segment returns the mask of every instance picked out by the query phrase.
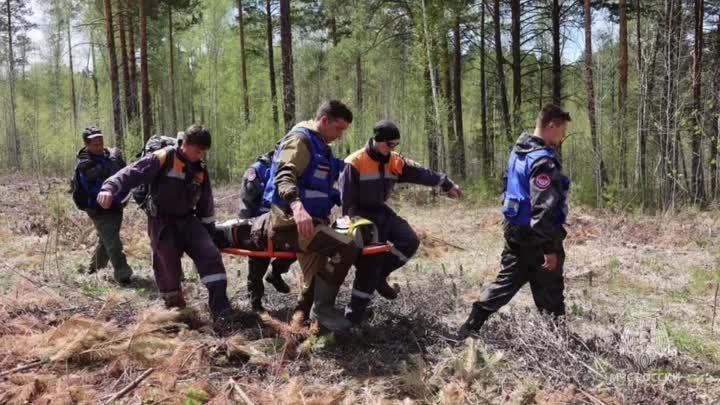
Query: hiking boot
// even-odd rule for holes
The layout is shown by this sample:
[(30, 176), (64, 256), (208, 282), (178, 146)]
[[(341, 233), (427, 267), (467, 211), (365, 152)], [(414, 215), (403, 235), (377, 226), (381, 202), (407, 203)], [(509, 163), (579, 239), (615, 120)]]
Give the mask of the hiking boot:
[(368, 306), (370, 302), (370, 298), (363, 298), (352, 296), (350, 301), (347, 305), (345, 309), (345, 315), (346, 319), (350, 321), (353, 325), (358, 326), (362, 324), (367, 318)]
[(310, 319), (317, 321), (323, 327), (333, 332), (343, 332), (349, 330), (352, 325), (350, 321), (346, 319), (343, 312), (334, 306), (335, 299), (339, 290), (339, 286), (334, 286), (329, 284), (319, 277), (315, 277), (314, 286), (314, 296), (313, 305), (310, 311)]
[(130, 284), (133, 273), (133, 271), (129, 266), (125, 266), (118, 269), (114, 269), (113, 276), (116, 282), (122, 285), (126, 286)]
[(163, 298), (165, 306), (168, 309), (175, 308), (182, 309), (186, 307), (187, 305), (182, 292), (179, 292), (178, 294), (166, 297)]
[(252, 311), (257, 313), (262, 312), (266, 312), (266, 310), (263, 305), (262, 303), (262, 299), (260, 298), (252, 298), (251, 301), (251, 309)]
[(395, 288), (389, 285), (386, 278), (384, 278), (377, 284), (376, 290), (378, 294), (385, 298), (389, 300), (393, 300), (397, 298), (398, 294)]
[(277, 291), (281, 293), (286, 294), (290, 292), (290, 288), (283, 279), (281, 274), (277, 274), (273, 272), (269, 272), (265, 277), (264, 280), (273, 286)]
[(472, 310), (468, 318), (458, 331), (458, 338), (462, 340), (466, 339), (470, 334), (478, 332), (491, 314), (493, 313), (486, 310), (475, 304), (473, 304)]

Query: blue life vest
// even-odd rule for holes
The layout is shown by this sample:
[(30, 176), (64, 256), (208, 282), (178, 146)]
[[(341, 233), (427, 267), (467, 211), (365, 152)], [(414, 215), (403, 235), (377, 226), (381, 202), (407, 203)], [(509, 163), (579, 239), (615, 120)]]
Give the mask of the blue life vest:
[[(260, 184), (259, 185), (261, 190), (265, 190), (268, 182), (270, 178), (271, 166), (271, 162), (269, 163), (263, 160), (256, 160), (250, 167), (255, 171), (257, 180)], [(258, 203), (256, 210), (252, 213), (251, 217), (256, 217), (261, 215), (269, 211), (270, 205), (265, 201), (263, 194), (260, 194)]]
[[(75, 175), (78, 185), (84, 193), (82, 193), (85, 200), (84, 204), (81, 204), (83, 209), (90, 209), (94, 210), (101, 209), (97, 203), (96, 199), (101, 189), (103, 182), (122, 168), (123, 163), (119, 162), (117, 158), (112, 158), (106, 154), (100, 155), (94, 155), (90, 154), (89, 158), (94, 164), (92, 176), (88, 176), (87, 171), (83, 172), (77, 167)], [(115, 195), (110, 209), (116, 209), (121, 207), (129, 193), (125, 192)]]
[[(518, 154), (514, 149), (510, 154), (507, 165), (506, 174), (506, 180), (502, 210), (506, 223), (522, 226), (530, 226), (532, 217), (530, 190), (530, 174), (533, 166), (539, 159), (549, 158), (560, 168), (560, 164), (553, 149), (543, 148), (526, 153)], [(563, 225), (567, 217), (567, 195), (570, 185), (570, 181), (566, 176), (562, 176), (562, 191), (561, 198), (557, 206), (557, 211), (555, 218), (556, 225)]]
[(310, 147), (311, 159), (307, 167), (298, 180), (299, 197), (305, 209), (314, 218), (327, 218), (332, 208), (336, 203), (336, 198), (338, 191), (334, 189), (334, 185), (338, 178), (343, 165), (342, 161), (334, 158), (331, 148), (323, 141), (319, 135), (309, 129), (300, 127), (294, 129), (287, 135), (281, 141), (276, 150), (271, 167), (268, 181), (264, 194), (264, 204), (274, 204), (288, 213), (290, 207), (278, 194), (273, 180), (277, 171), (277, 161), (281, 145), (288, 136), (293, 133), (300, 133), (309, 141)]

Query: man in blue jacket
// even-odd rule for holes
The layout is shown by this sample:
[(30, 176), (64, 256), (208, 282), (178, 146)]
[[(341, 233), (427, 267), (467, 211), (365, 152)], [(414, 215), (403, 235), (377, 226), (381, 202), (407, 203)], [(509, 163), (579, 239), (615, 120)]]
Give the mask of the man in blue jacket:
[(87, 268), (88, 273), (94, 273), (98, 270), (106, 267), (110, 260), (114, 270), (114, 278), (118, 283), (125, 284), (129, 283), (133, 272), (127, 262), (119, 234), (123, 218), (124, 200), (128, 193), (118, 193), (113, 199), (111, 204), (107, 209), (97, 205), (96, 198), (104, 181), (126, 165), (118, 151), (105, 149), (102, 131), (96, 127), (85, 128), (82, 135), (84, 145), (77, 155), (72, 187), (73, 191), (73, 200), (78, 208), (86, 212), (94, 224), (98, 237), (94, 253)]
[(460, 336), (464, 337), (479, 330), (491, 314), (507, 304), (523, 285), (529, 281), (534, 300), (538, 309), (558, 317), (565, 314), (563, 265), (565, 257), (563, 243), (566, 233), (564, 226), (567, 215), (567, 195), (570, 185), (569, 179), (563, 174), (556, 150), (564, 138), (570, 115), (557, 106), (548, 103), (539, 114), (533, 134), (525, 133), (521, 134), (509, 156), (505, 178), (505, 189), (503, 206), (505, 246), (501, 258), (502, 267), (495, 281), (482, 291), (479, 301), (474, 302), (470, 316), (460, 329)]
[[(239, 215), (240, 219), (248, 219), (257, 217), (268, 212), (270, 206), (263, 203), (263, 193), (270, 178), (270, 172), (274, 150), (266, 154), (258, 156), (256, 160), (244, 174), (240, 194), (240, 204)], [(289, 293), (290, 289), (281, 276), (287, 272), (294, 260), (290, 259), (276, 259), (272, 260), (272, 270), (265, 276), (268, 267), (271, 263), (271, 258), (257, 258), (249, 257), (248, 262), (248, 270), (247, 287), (253, 311), (258, 312), (264, 310), (262, 303), (264, 292), (263, 278), (279, 292), (284, 293)]]

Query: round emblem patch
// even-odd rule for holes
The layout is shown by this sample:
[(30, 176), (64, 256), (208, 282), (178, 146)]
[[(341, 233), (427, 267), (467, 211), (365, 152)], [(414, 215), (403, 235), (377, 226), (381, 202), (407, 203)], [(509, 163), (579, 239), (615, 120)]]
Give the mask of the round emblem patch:
[(538, 188), (543, 189), (545, 189), (549, 187), (551, 183), (551, 177), (546, 174), (541, 174), (535, 178), (535, 184)]
[(252, 182), (253, 181), (256, 179), (257, 175), (256, 171), (252, 168), (247, 171), (246, 176), (247, 180)]

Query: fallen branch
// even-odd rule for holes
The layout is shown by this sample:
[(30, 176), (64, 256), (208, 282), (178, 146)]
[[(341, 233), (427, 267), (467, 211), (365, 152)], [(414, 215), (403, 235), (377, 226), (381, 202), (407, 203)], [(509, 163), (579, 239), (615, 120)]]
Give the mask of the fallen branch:
[(231, 391), (235, 391), (245, 403), (247, 405), (254, 405), (254, 403), (234, 379), (230, 378), (229, 383), (231, 390)]
[(17, 367), (14, 369), (6, 371), (0, 373), (0, 378), (3, 377), (14, 374), (15, 373), (23, 371), (39, 366), (46, 364), (49, 361), (45, 360), (39, 360), (30, 363), (26, 365)]
[(153, 368), (149, 368), (141, 375), (120, 391), (110, 397), (106, 402), (107, 405), (118, 399), (122, 397), (131, 391), (135, 388), (155, 370)]

